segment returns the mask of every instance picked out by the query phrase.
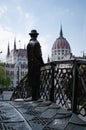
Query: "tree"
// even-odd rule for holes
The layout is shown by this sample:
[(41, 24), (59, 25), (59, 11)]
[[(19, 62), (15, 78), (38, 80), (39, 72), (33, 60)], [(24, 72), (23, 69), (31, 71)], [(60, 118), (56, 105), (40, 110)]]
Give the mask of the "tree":
[(0, 88), (7, 90), (11, 88), (10, 87), (11, 81), (9, 77), (6, 77), (5, 79), (5, 72), (4, 63), (0, 63)]

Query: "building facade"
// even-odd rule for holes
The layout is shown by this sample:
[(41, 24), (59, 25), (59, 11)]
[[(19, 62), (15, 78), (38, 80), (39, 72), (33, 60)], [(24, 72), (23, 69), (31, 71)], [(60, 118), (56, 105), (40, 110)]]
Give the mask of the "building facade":
[(13, 50), (10, 51), (9, 43), (8, 46), (6, 60), (5, 69), (5, 73), (6, 77), (10, 77), (11, 81), (11, 85), (12, 87), (16, 87), (17, 85), (24, 76), (28, 71), (27, 55), (27, 49), (23, 48), (25, 49), (17, 49), (16, 46), (16, 38), (14, 41), (14, 46)]

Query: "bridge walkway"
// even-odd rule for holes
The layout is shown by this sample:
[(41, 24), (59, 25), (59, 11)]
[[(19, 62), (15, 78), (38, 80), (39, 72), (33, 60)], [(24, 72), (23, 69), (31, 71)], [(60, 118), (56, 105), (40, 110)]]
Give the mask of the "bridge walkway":
[(71, 110), (67, 110), (63, 108), (62, 108), (56, 104), (52, 102), (48, 101), (41, 101), (43, 100), (36, 101), (32, 101), (20, 99), (19, 100), (11, 101), (0, 101), (0, 130), (86, 130), (86, 122), (81, 119), (75, 114), (70, 111)]

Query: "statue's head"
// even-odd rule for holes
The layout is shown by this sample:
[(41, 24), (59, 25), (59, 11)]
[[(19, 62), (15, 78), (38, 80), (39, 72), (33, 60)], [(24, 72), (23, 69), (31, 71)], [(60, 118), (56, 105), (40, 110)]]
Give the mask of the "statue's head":
[(32, 31), (28, 34), (32, 37), (30, 38), (38, 38), (36, 37), (40, 34), (39, 33), (38, 34), (36, 30), (30, 30)]

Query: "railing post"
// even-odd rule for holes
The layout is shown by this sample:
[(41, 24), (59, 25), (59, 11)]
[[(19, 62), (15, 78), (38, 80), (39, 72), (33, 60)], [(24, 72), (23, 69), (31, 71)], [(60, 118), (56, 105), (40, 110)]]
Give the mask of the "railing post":
[(73, 82), (72, 95), (72, 111), (73, 113), (77, 113), (77, 95), (78, 97), (77, 93), (78, 81), (78, 77), (77, 64), (76, 60), (75, 58), (74, 63), (73, 76)]
[(52, 70), (51, 77), (51, 82), (50, 95), (50, 101), (54, 102), (54, 72), (55, 68), (54, 64), (51, 64), (51, 72)]

